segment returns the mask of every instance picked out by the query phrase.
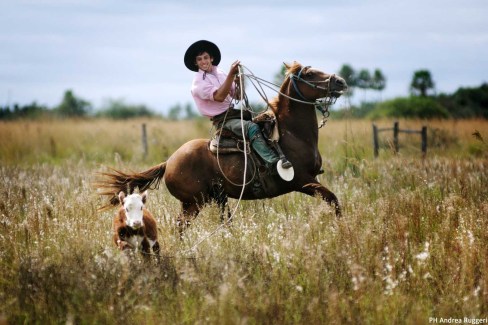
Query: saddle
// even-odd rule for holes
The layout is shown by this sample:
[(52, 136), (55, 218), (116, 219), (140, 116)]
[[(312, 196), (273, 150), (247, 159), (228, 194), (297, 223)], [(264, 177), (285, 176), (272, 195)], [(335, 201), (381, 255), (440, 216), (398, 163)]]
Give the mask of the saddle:
[[(216, 119), (215, 116), (212, 120), (217, 129), (209, 142), (209, 150), (215, 154), (220, 154), (245, 153), (251, 156), (251, 160), (253, 163), (254, 175), (251, 180), (251, 191), (258, 197), (266, 197), (269, 190), (270, 184), (272, 184), (273, 172), (269, 170), (253, 150), (248, 139), (244, 142), (242, 138), (231, 131), (220, 127), (221, 123), (223, 119)], [(259, 126), (265, 140), (270, 141), (276, 144), (278, 139), (274, 140), (278, 132), (276, 123), (276, 119), (272, 111), (266, 111), (253, 118), (249, 115), (247, 120), (251, 120)], [(234, 113), (235, 118), (240, 118), (240, 114)], [(230, 119), (229, 114), (225, 119)], [(214, 123), (218, 120), (218, 124)], [(238, 112), (238, 110), (232, 110)]]
[[(217, 128), (209, 143), (209, 149), (212, 153), (217, 154), (241, 153), (245, 151), (248, 155), (251, 151), (250, 142), (248, 139), (244, 149), (244, 140), (240, 137), (227, 129), (215, 127)], [(253, 118), (249, 115), (245, 116), (245, 120), (251, 120), (259, 126), (266, 141), (279, 141), (279, 135), (277, 127), (276, 118), (271, 110), (267, 111), (263, 112)], [(215, 126), (217, 120), (219, 125), (222, 120), (223, 119), (215, 117), (212, 120)], [(240, 118), (240, 113), (239, 116), (235, 115), (227, 118)]]
[(248, 139), (245, 143), (242, 138), (240, 138), (232, 132), (228, 130), (224, 129), (217, 129), (209, 143), (209, 149), (212, 153), (217, 154), (222, 154), (239, 153), (246, 152), (248, 155), (251, 151), (250, 142)]
[[(280, 164), (282, 161), (281, 159), (278, 163), (277, 169), (268, 169), (266, 165), (252, 149), (249, 140), (245, 141), (240, 137), (229, 130), (222, 128), (220, 122), (216, 127), (216, 131), (209, 143), (209, 150), (215, 154), (245, 153), (251, 156), (253, 162), (255, 173), (252, 182), (252, 192), (258, 197), (266, 197), (270, 187), (273, 182), (273, 177), (277, 172), (282, 179), (289, 181), (293, 178), (294, 173), (292, 168), (288, 169), (288, 173), (284, 171)], [(276, 117), (272, 111), (268, 110), (251, 119), (254, 123), (258, 124), (265, 140), (269, 142), (281, 158), (285, 157), (278, 143), (279, 135)]]

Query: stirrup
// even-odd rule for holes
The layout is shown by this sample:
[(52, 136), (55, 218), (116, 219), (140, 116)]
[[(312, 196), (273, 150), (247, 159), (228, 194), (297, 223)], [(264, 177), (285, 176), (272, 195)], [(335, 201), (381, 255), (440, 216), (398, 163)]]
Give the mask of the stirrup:
[(287, 168), (282, 167), (284, 163), (283, 159), (280, 159), (277, 164), (276, 167), (278, 174), (282, 179), (286, 181), (290, 181), (293, 180), (294, 176), (294, 168), (292, 167), (290, 162), (286, 160), (286, 162), (290, 164), (291, 165)]

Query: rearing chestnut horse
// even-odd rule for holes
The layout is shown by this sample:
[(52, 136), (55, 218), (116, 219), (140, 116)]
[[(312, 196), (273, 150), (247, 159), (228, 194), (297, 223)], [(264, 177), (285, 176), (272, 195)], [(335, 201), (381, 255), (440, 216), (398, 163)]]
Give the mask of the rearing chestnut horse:
[[(344, 79), (309, 67), (305, 67), (296, 62), (288, 67), (285, 80), (281, 86), (279, 95), (270, 104), (277, 121), (280, 135), (279, 144), (284, 154), (294, 167), (295, 175), (291, 181), (285, 181), (278, 175), (268, 175), (266, 181), (266, 192), (258, 193), (252, 189), (253, 184), (246, 184), (241, 199), (251, 200), (275, 197), (295, 190), (312, 196), (319, 195), (328, 203), (334, 207), (338, 216), (341, 212), (337, 196), (317, 181), (316, 177), (321, 171), (322, 160), (318, 148), (318, 122), (314, 104), (318, 98), (337, 98), (348, 88)], [(240, 153), (221, 155), (217, 156), (209, 151), (209, 139), (195, 139), (184, 144), (164, 162), (140, 173), (127, 173), (116, 170), (101, 174), (105, 177), (95, 184), (101, 189), (100, 194), (110, 196), (110, 203), (103, 208), (118, 204), (117, 192), (124, 191), (132, 192), (137, 187), (141, 192), (151, 187), (158, 187), (163, 177), (168, 191), (182, 203), (182, 211), (177, 220), (181, 232), (191, 219), (197, 216), (201, 207), (212, 200), (218, 201), (223, 213), (227, 203), (227, 198), (239, 198), (241, 194), (244, 168), (244, 155)], [(256, 172), (251, 168), (247, 168), (248, 172), (247, 180), (251, 179)]]

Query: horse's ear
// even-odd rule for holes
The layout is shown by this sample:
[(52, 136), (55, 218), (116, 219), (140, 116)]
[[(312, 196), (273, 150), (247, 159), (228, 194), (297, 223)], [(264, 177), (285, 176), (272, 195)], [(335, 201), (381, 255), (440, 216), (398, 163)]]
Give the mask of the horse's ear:
[(143, 192), (141, 196), (142, 197), (142, 201), (145, 205), (147, 199), (148, 193), (147, 189), (146, 191)]
[(290, 65), (284, 62), (283, 63), (285, 67), (287, 71), (288, 70), (292, 67)]
[(125, 199), (125, 193), (122, 191), (120, 191), (118, 196), (120, 204), (124, 204), (123, 203)]

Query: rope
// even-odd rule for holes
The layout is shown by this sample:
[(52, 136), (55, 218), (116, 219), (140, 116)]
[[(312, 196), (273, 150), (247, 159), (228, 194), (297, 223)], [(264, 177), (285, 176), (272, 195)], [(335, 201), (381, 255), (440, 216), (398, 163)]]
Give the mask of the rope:
[[(326, 97), (322, 99), (318, 99), (313, 102), (300, 100), (283, 93), (279, 90), (280, 86), (258, 77), (253, 74), (251, 70), (243, 65), (238, 66), (239, 71), (238, 75), (240, 82), (241, 127), (242, 131), (242, 136), (244, 144), (244, 169), (242, 185), (233, 183), (225, 175), (222, 170), (219, 159), (219, 152), (217, 147), (217, 160), (220, 171), (227, 181), (237, 186), (242, 186), (241, 192), (233, 211), (227, 220), (197, 242), (189, 249), (182, 252), (182, 254), (192, 252), (203, 242), (214, 235), (218, 231), (231, 222), (235, 215), (242, 199), (246, 185), (247, 185), (254, 179), (255, 173), (248, 184), (246, 182), (248, 161), (246, 152), (247, 142), (244, 132), (244, 125), (243, 112), (246, 107), (244, 103), (247, 96), (244, 91), (244, 81), (243, 77), (247, 77), (253, 85), (258, 93), (267, 104), (269, 107), (269, 102), (267, 98), (266, 93), (262, 87), (263, 85), (283, 96), (291, 100), (296, 102), (315, 106), (323, 115), (323, 119), (319, 128), (321, 128), (325, 123), (329, 113), (328, 108), (330, 104), (335, 102), (336, 98)], [(330, 87), (330, 78), (323, 81), (319, 81), (316, 83), (324, 83), (329, 81), (328, 87)], [(243, 73), (243, 68), (250, 72), (247, 74)], [(258, 84), (260, 89), (254, 84), (254, 80)], [(225, 123), (227, 112), (224, 118), (223, 123)], [(316, 88), (325, 89), (325, 88), (315, 86)]]
[[(218, 231), (231, 222), (235, 215), (242, 199), (245, 189), (246, 185), (247, 169), (248, 163), (246, 150), (244, 149), (244, 168), (242, 187), (239, 197), (233, 211), (228, 219), (217, 227), (211, 232), (205, 236), (196, 243), (188, 250), (184, 251), (183, 253), (191, 252), (195, 250), (200, 244), (212, 236)], [(245, 108), (244, 101), (242, 100), (240, 101), (241, 107), (241, 122), (242, 136), (244, 144), (244, 148), (246, 148), (247, 144), (246, 137), (244, 133), (244, 125), (243, 112)], [(243, 77), (242, 71), (239, 65), (239, 75), (241, 85), (240, 90), (240, 98), (242, 99), (244, 98), (243, 83)], [(225, 124), (225, 117), (224, 122)], [(220, 163), (219, 166), (220, 169)]]
[[(278, 90), (281, 86), (256, 76), (251, 72), (250, 74), (245, 74), (243, 75), (251, 80), (255, 80), (260, 86), (263, 85), (268, 88), (285, 97), (296, 102), (302, 103), (304, 104), (315, 105), (315, 102), (312, 102), (300, 100), (289, 96), (288, 95), (283, 93), (279, 90)], [(266, 97), (262, 98), (268, 103), (267, 99)], [(257, 88), (256, 90), (261, 94)], [(250, 70), (246, 68), (246, 69), (250, 71)]]
[[(266, 93), (262, 87), (260, 82), (258, 80), (257, 83), (260, 89), (259, 90), (253, 80), (254, 79), (249, 77), (251, 76), (257, 78), (251, 70), (245, 66), (242, 65), (243, 68), (249, 71), (250, 75), (246, 75), (249, 79), (249, 80), (263, 100), (265, 101), (268, 106), (270, 105), (268, 99), (266, 95)], [(280, 86), (273, 83), (269, 82), (265, 80), (261, 80), (264, 82), (267, 82), (271, 84), (277, 88), (280, 88)]]
[[(247, 96), (243, 90), (243, 79), (241, 74), (239, 72), (240, 84), (241, 84), (240, 88), (241, 102), (240, 100), (241, 106), (241, 121), (242, 137), (244, 140), (243, 151), (245, 158), (246, 168), (247, 166), (247, 148), (246, 137), (244, 133), (243, 120), (243, 111), (245, 99), (244, 101), (243, 99), (245, 95), (247, 99)], [(256, 174), (255, 169), (251, 178), (248, 183), (239, 184), (234, 182), (227, 177), (224, 172), (221, 166), (219, 156), (219, 146), (217, 146), (217, 154), (216, 152), (218, 166), (221, 173), (226, 180), (231, 184), (235, 186), (247, 186), (253, 181)], [(222, 123), (223, 126), (226, 121), (228, 112), (227, 110)], [(241, 72), (240, 65), (238, 70)], [(235, 101), (235, 98), (231, 99)], [(255, 165), (254, 160), (253, 163)]]
[[(270, 106), (269, 102), (267, 98), (266, 94), (261, 86), (263, 85), (274, 91), (280, 95), (292, 101), (304, 104), (313, 105), (316, 109), (320, 111), (322, 115), (322, 120), (318, 127), (320, 129), (325, 125), (330, 114), (329, 110), (329, 106), (336, 102), (337, 98), (328, 96), (318, 99), (313, 102), (294, 98), (288, 95), (283, 93), (279, 90), (281, 86), (258, 77), (254, 75), (250, 69), (244, 66), (249, 72), (249, 74), (245, 74), (253, 85), (258, 93), (265, 102)], [(293, 75), (289, 77), (302, 81), (313, 87), (318, 89), (327, 90), (327, 94), (331, 93), (330, 92), (330, 81), (334, 75), (325, 80), (321, 81), (307, 81), (298, 76)], [(321, 87), (314, 85), (314, 83), (326, 83), (327, 81), (328, 85), (327, 88)], [(254, 82), (255, 81), (260, 86), (261, 92), (257, 87)], [(295, 85), (294, 81), (293, 83), (294, 87)]]

